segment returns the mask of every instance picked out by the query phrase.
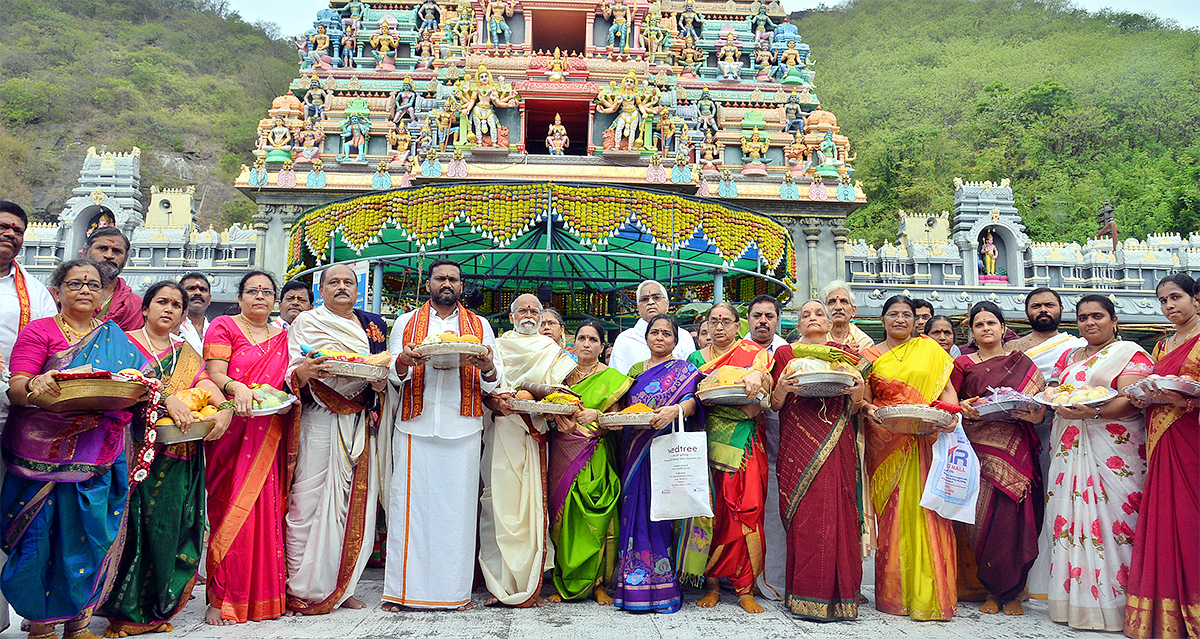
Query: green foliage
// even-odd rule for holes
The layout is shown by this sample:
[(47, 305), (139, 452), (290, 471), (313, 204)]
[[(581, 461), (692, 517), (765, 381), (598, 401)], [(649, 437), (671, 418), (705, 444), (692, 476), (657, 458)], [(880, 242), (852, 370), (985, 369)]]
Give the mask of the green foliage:
[(1200, 231), (1200, 144), (1194, 140), (1200, 124), (1200, 32), (1137, 14), (1104, 11), (1094, 14), (1057, 0), (854, 0), (830, 9), (807, 12), (796, 24), (813, 49), (819, 94), (855, 147), (857, 172), (870, 201), (847, 220), (852, 234), (876, 244), (895, 239), (897, 211), (935, 212), (951, 208), (953, 177), (980, 181), (1010, 178), (1029, 234), (1036, 241), (1082, 240), (1096, 232), (1095, 213), (1110, 197), (1123, 238), (1151, 233)]
[(253, 224), (253, 217), (257, 211), (255, 204), (249, 200), (239, 196), (238, 198), (227, 201), (221, 204), (219, 209), (220, 213), (220, 221), (225, 225), (229, 225), (238, 223), (245, 227)]
[(55, 112), (61, 93), (56, 86), (47, 82), (31, 80), (24, 78), (9, 78), (0, 85), (0, 114), (11, 124), (21, 126), (43, 121)]

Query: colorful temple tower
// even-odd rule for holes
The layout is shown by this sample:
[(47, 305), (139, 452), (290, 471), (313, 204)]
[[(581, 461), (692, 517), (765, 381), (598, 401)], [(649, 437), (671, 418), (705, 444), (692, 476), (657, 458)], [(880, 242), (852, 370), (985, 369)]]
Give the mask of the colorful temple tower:
[(809, 47), (775, 1), (511, 0), (371, 2), (335, 0), (317, 13), (311, 30), (296, 38), (300, 75), (260, 122), (255, 166), (244, 167), (235, 185), (257, 203), (260, 266), (293, 277), (334, 262), (371, 261), (374, 305), (413, 298), (422, 265), (439, 255), (456, 258), (485, 295), (484, 312), (502, 310), (514, 292), (534, 290), (568, 314), (614, 317), (632, 310), (631, 287), (646, 277), (661, 279), (681, 298), (746, 300), (760, 292), (790, 295), (799, 304), (822, 283), (840, 276), (846, 238), (845, 217), (866, 200), (853, 178), (852, 154), (833, 114), (821, 108)]

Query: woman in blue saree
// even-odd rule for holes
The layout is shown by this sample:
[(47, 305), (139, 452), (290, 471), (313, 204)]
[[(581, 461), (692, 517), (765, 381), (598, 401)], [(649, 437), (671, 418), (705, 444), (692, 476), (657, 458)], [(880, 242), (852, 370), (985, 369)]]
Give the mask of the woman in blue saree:
[(646, 337), (651, 353), (650, 360), (634, 364), (628, 375), (635, 380), (627, 396), (627, 405), (642, 403), (654, 410), (653, 429), (623, 429), (624, 466), (618, 565), (615, 574), (614, 606), (632, 611), (677, 612), (681, 606), (681, 595), (671, 558), (672, 521), (650, 521), (650, 480), (649, 453), (651, 443), (656, 436), (668, 431), (681, 412), (685, 418), (695, 414), (697, 405), (694, 395), (699, 373), (695, 366), (682, 360), (674, 359), (672, 353), (677, 342), (679, 328), (675, 318), (662, 314), (649, 320)]
[(0, 587), (16, 612), (31, 622), (30, 639), (55, 638), (53, 625), (65, 621), (64, 639), (94, 639), (87, 627), (92, 614), (111, 588), (122, 546), (129, 481), (126, 445), (131, 416), (126, 410), (55, 413), (30, 405), (38, 395), (59, 395), (57, 372), (85, 365), (112, 371), (142, 367), (146, 360), (116, 324), (93, 319), (103, 284), (98, 266), (89, 260), (75, 260), (62, 263), (53, 273), (50, 287), (63, 309), (57, 316), (30, 321), (16, 339), (10, 364), (12, 377), (8, 396), (13, 407), (0, 442), (8, 473), (0, 495), (0, 513), (4, 521), (2, 547), (10, 556), (0, 576)]

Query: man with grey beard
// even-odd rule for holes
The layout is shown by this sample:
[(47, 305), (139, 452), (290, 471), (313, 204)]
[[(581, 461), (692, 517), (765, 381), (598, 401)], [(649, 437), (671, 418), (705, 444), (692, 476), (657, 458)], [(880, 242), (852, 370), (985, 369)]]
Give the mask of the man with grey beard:
[[(479, 561), (486, 584), (492, 596), (487, 603), (499, 603), (515, 607), (543, 606), (546, 602), (540, 595), (543, 573), (554, 562), (553, 547), (548, 540), (548, 522), (543, 469), (547, 463), (547, 435), (549, 428), (544, 416), (536, 414), (514, 414), (508, 401), (492, 401), (491, 428), (485, 428), (482, 467), (483, 489), (481, 500)], [(521, 294), (510, 305), (510, 318), (514, 328), (495, 340), (503, 375), (496, 392), (515, 392), (525, 384), (560, 384), (574, 370), (575, 362), (554, 340), (538, 332), (543, 306), (534, 294)]]
[(873, 340), (864, 332), (852, 323), (857, 311), (856, 301), (846, 282), (839, 280), (828, 283), (823, 289), (819, 299), (823, 300), (829, 310), (832, 327), (830, 333), (832, 341), (845, 345), (853, 346), (859, 353), (873, 345)]
[(141, 328), (144, 322), (141, 306), (141, 297), (136, 295), (120, 275), (127, 261), (131, 243), (118, 228), (109, 226), (96, 228), (87, 239), (86, 257), (97, 262), (104, 287), (101, 292), (101, 303), (96, 312), (96, 316), (102, 321), (112, 320), (125, 331), (132, 331)]

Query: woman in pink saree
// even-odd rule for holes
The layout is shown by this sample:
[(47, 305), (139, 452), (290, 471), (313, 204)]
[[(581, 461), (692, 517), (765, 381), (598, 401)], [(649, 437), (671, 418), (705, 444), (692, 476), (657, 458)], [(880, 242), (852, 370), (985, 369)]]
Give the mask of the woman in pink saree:
[(290, 469), (294, 463), (297, 410), (261, 417), (250, 416), (255, 394), (249, 384), (265, 384), (281, 389), (287, 367), (287, 332), (267, 324), (277, 290), (270, 275), (255, 271), (240, 281), (238, 299), (242, 312), (235, 316), (221, 316), (212, 322), (205, 338), (204, 351), (209, 377), (234, 401), (236, 414), (226, 434), (216, 441), (206, 442), (208, 505), (210, 532), (207, 563), (207, 624), (218, 625), (273, 619), (286, 613), (286, 573), (283, 548), (283, 526)]

